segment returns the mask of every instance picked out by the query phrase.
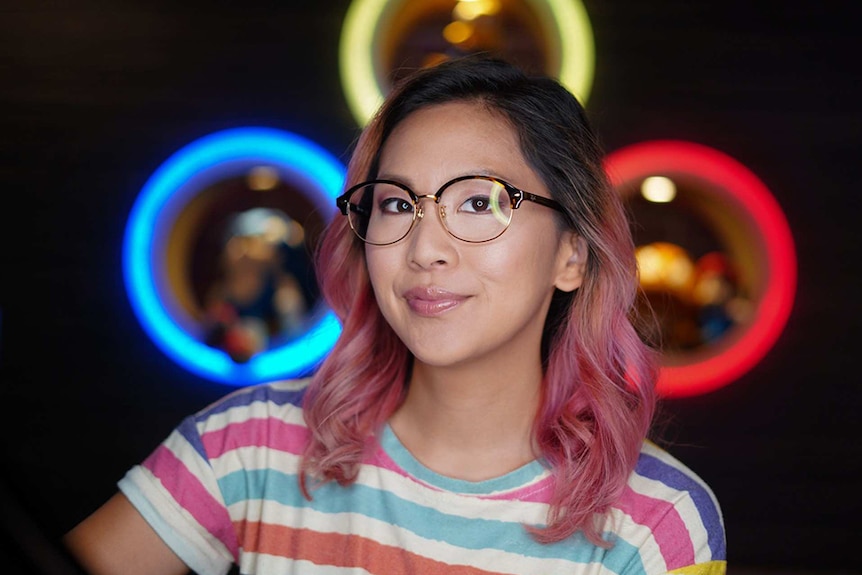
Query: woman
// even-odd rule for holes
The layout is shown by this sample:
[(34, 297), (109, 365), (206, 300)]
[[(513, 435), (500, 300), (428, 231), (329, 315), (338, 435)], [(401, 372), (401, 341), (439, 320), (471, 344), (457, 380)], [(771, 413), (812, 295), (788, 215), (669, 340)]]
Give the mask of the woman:
[(529, 77), (510, 65), (483, 57), (468, 57), (420, 71), (397, 86), (358, 141), (338, 205), (343, 215), (331, 224), (316, 257), (323, 294), (344, 324), (338, 344), (310, 381), (284, 382), (241, 390), (185, 421), (151, 456), (120, 481), (120, 493), (66, 536), (70, 548), (92, 573), (225, 573), (235, 561), (241, 573), (667, 573), (724, 573), (724, 534), (719, 507), (708, 487), (686, 467), (645, 439), (654, 410), (655, 360), (630, 323), (637, 286), (632, 240), (621, 204), (605, 179), (600, 149), (575, 98), (552, 79)]

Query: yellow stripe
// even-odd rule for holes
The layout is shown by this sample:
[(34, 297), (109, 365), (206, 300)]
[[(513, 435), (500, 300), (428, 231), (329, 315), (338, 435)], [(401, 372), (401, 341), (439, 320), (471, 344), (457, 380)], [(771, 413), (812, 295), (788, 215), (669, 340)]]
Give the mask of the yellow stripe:
[(668, 575), (726, 575), (726, 561), (710, 561), (712, 562), (702, 563), (673, 570), (668, 572)]

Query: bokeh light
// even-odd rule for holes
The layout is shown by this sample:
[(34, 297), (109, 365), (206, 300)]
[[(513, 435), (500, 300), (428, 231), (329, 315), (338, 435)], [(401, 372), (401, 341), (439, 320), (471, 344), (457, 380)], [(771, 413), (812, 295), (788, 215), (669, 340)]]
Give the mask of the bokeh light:
[[(647, 295), (659, 285), (650, 282), (671, 281), (657, 292), (663, 296), (652, 300), (653, 305), (663, 307), (658, 314), (662, 329), (674, 338), (675, 348), (666, 351), (658, 388), (662, 395), (679, 397), (707, 393), (733, 382), (762, 360), (780, 335), (792, 310), (796, 286), (796, 256), (791, 232), (780, 206), (765, 185), (750, 170), (728, 155), (703, 145), (680, 141), (653, 141), (628, 146), (607, 155), (606, 167), (613, 185), (627, 199), (635, 197), (645, 179), (657, 176), (672, 180), (680, 193), (669, 206), (685, 202), (705, 223), (722, 245), (719, 251), (706, 241), (697, 257), (689, 255), (690, 263), (667, 265), (672, 258), (679, 258), (684, 245), (640, 247), (639, 260), (643, 266), (643, 287)], [(686, 290), (682, 292), (677, 289), (684, 278)], [(700, 241), (705, 228), (693, 237)], [(664, 223), (669, 226), (674, 222), (671, 216)], [(690, 321), (696, 311), (697, 324)]]
[(345, 170), (341, 163), (315, 143), (297, 135), (275, 129), (251, 127), (228, 130), (206, 136), (183, 147), (164, 162), (145, 183), (132, 209), (127, 224), (123, 248), (123, 269), (127, 293), (135, 313), (148, 335), (163, 352), (185, 368), (203, 377), (233, 385), (245, 385), (299, 375), (310, 369), (328, 353), (340, 333), (340, 325), (330, 310), (323, 310), (302, 336), (258, 354), (245, 363), (238, 363), (222, 350), (206, 345), (203, 341), (202, 327), (190, 319), (170, 289), (166, 243), (179, 214), (209, 185), (237, 173), (244, 174), (256, 166), (266, 165), (277, 169), (279, 179), (295, 179), (327, 220), (334, 215), (334, 201), (342, 187)]
[(496, 54), (531, 69), (557, 78), (585, 105), (592, 87), (595, 63), (594, 39), (588, 13), (580, 0), (462, 0), (458, 1), (406, 0), (353, 0), (344, 18), (339, 49), (339, 62), (341, 81), (349, 108), (360, 125), (365, 125), (382, 102), (392, 83), (407, 70), (420, 66), (430, 66), (455, 55), (479, 51)]

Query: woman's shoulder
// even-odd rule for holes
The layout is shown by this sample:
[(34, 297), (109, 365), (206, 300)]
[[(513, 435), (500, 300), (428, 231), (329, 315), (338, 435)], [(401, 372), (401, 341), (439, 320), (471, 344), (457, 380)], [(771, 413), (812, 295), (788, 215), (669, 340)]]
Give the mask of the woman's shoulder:
[[(708, 484), (694, 471), (687, 466), (668, 451), (650, 440), (646, 440), (643, 444), (630, 484), (633, 488), (667, 498), (674, 492), (680, 496), (685, 494), (694, 499), (718, 508), (717, 499)], [(649, 484), (642, 480), (650, 481), (653, 489), (649, 489)]]
[(311, 378), (270, 382), (240, 388), (228, 394), (196, 413), (192, 418), (197, 426), (219, 427), (254, 419), (277, 419), (302, 424), (302, 402)]
[[(645, 441), (635, 468), (629, 479), (627, 489), (620, 506), (622, 511), (636, 523), (649, 528), (652, 537), (657, 543), (674, 541), (674, 558), (665, 557), (667, 564), (690, 565), (703, 562), (724, 560), (726, 551), (724, 523), (719, 502), (709, 485), (695, 472), (667, 451), (651, 441)], [(680, 539), (683, 535), (688, 541), (684, 546)]]

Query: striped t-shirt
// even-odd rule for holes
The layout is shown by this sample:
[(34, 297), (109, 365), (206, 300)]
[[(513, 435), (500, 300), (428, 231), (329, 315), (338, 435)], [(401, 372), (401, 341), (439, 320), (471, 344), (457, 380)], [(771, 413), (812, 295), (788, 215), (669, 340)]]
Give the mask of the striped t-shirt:
[(233, 393), (185, 421), (142, 464), (131, 469), (118, 486), (162, 538), (193, 571), (201, 575), (226, 573), (235, 562), (242, 574), (437, 574), (478, 575), (490, 573), (523, 574), (724, 574), (725, 544), (722, 516), (713, 493), (695, 474), (653, 443), (646, 442), (623, 495), (605, 519), (604, 536), (612, 545), (606, 549), (592, 545), (579, 533), (559, 543), (540, 544), (525, 530), (524, 525), (544, 526), (554, 478), (538, 460), (496, 479), (472, 483), (434, 474), (411, 455), (387, 426), (378, 435), (377, 447), (365, 458), (355, 483), (345, 487), (331, 482), (315, 488), (311, 502), (300, 493), (297, 474), (307, 434), (301, 407), (306, 381), (253, 386)]

